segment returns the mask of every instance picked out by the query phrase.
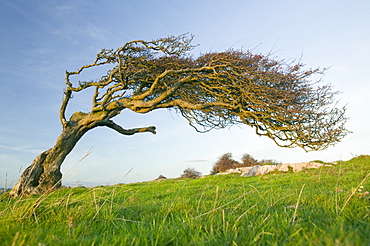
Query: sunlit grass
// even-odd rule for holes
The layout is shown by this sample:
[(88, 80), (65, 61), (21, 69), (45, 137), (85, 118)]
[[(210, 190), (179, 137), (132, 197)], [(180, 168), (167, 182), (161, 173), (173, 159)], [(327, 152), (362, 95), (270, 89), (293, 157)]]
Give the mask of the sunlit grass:
[(62, 189), (48, 195), (16, 199), (11, 199), (5, 194), (0, 197), (0, 245), (370, 245), (370, 197), (366, 192), (370, 190), (370, 156), (362, 156), (346, 162), (340, 162), (334, 166), (297, 173), (283, 173), (272, 175), (266, 175), (267, 179), (259, 177), (242, 177), (235, 175), (208, 176), (200, 179), (173, 179), (131, 184), (122, 184), (106, 187)]

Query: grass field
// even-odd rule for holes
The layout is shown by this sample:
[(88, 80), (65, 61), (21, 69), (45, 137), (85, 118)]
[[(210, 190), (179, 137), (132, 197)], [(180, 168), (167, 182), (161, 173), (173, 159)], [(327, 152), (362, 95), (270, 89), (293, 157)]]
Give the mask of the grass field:
[(171, 179), (159, 181), (90, 188), (66, 188), (47, 195), (13, 199), (4, 194), (0, 196), (0, 245), (370, 245), (370, 156), (360, 156), (348, 161), (340, 161), (334, 166), (294, 173), (282, 173), (267, 175), (263, 177), (242, 177), (235, 175), (208, 176), (198, 179)]

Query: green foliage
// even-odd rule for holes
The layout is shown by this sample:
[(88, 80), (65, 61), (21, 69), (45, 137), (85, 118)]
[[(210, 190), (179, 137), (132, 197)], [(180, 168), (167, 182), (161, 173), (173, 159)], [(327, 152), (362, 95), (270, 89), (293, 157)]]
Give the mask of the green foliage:
[(171, 179), (141, 183), (123, 184), (107, 187), (83, 188), (64, 188), (47, 195), (13, 199), (5, 195), (0, 195), (0, 245), (370, 245), (370, 201), (367, 195), (370, 190), (370, 156), (361, 156), (345, 162), (339, 162), (335, 166), (307, 170), (307, 172), (267, 175), (267, 180), (260, 177), (243, 177), (232, 175), (208, 176), (201, 179), (191, 179), (181, 180)]
[(324, 165), (332, 165), (333, 163), (321, 161), (322, 160), (314, 160), (310, 162), (320, 163)]
[(259, 163), (256, 165), (276, 165), (283, 164), (275, 160), (269, 159), (263, 159), (257, 162)]

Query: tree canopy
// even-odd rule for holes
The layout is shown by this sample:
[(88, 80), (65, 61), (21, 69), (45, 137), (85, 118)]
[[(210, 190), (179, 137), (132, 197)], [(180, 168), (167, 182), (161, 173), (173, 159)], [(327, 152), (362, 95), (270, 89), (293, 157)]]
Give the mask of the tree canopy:
[[(138, 113), (146, 113), (159, 108), (176, 108), (198, 132), (202, 132), (237, 124), (245, 124), (253, 127), (258, 135), (270, 137), (277, 145), (284, 147), (301, 147), (306, 150), (321, 150), (341, 140), (348, 132), (345, 128), (345, 107), (337, 108), (335, 98), (338, 92), (332, 90), (331, 85), (321, 85), (320, 81), (310, 81), (311, 76), (324, 72), (319, 69), (304, 69), (304, 65), (300, 63), (294, 64), (265, 55), (252, 53), (251, 51), (233, 50), (203, 54), (196, 58), (190, 56), (188, 52), (193, 48), (191, 35), (184, 34), (179, 36), (172, 36), (151, 41), (138, 40), (129, 42), (115, 50), (104, 49), (98, 54), (94, 63), (83, 66), (78, 71), (66, 73), (66, 89), (60, 115), (62, 124), (66, 125), (65, 111), (69, 100), (73, 93), (81, 91), (89, 87), (95, 87), (91, 112), (101, 112), (107, 118), (112, 118), (126, 108)], [(73, 86), (70, 76), (79, 74), (84, 70), (99, 66), (112, 63), (114, 67), (97, 81), (83, 81)], [(118, 131), (118, 126), (110, 122), (105, 125)]]

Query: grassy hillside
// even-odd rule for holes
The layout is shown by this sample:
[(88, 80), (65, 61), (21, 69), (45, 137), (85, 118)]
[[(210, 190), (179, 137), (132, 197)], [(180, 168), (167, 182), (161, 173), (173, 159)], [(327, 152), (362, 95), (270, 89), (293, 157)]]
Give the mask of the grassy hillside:
[(299, 173), (283, 173), (267, 175), (263, 177), (242, 177), (235, 175), (208, 176), (200, 179), (177, 179), (130, 184), (122, 184), (106, 187), (62, 189), (49, 195), (17, 199), (9, 199), (6, 194), (0, 196), (0, 245), (370, 245), (370, 194), (370, 156), (361, 156), (348, 161), (339, 163), (333, 167), (326, 167)]

